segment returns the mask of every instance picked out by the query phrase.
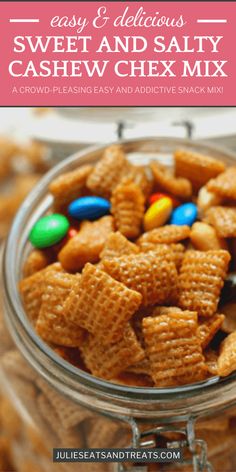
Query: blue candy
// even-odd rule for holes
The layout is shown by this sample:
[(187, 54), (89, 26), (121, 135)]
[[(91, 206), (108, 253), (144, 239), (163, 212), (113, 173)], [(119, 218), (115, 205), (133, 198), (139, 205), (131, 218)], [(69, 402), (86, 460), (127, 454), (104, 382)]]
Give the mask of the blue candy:
[(187, 203), (183, 204), (175, 209), (172, 213), (170, 221), (170, 224), (179, 225), (179, 226), (184, 225), (192, 226), (192, 224), (196, 221), (197, 217), (197, 206), (193, 203), (189, 202), (191, 203)]
[(80, 220), (85, 220), (83, 219), (91, 220), (95, 220), (109, 213), (110, 207), (111, 206), (109, 201), (100, 197), (92, 196), (85, 196), (87, 197), (82, 197), (75, 200), (69, 205), (68, 210), (69, 215), (74, 218)]

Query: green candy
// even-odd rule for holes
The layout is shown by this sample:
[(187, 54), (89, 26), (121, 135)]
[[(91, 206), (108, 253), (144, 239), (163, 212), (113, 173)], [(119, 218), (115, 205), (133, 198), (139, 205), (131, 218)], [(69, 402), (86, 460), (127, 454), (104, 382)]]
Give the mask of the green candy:
[(29, 239), (33, 246), (37, 248), (46, 248), (51, 246), (61, 241), (66, 235), (69, 228), (69, 222), (67, 218), (63, 215), (59, 214), (48, 215), (43, 217), (39, 219), (33, 227), (29, 235)]

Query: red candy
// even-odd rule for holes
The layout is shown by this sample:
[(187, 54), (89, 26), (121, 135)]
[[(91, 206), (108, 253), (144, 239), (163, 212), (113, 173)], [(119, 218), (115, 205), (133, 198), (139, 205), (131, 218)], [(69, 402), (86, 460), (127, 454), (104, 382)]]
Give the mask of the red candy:
[(161, 193), (155, 193), (151, 195), (149, 199), (149, 204), (151, 205), (155, 202), (161, 199), (162, 198), (167, 197), (171, 199), (172, 204), (174, 208), (178, 207), (180, 205), (180, 201), (174, 197), (171, 196), (167, 194)]
[(57, 244), (56, 244), (51, 247), (55, 253), (56, 254), (58, 254), (62, 248), (68, 241), (68, 240), (73, 238), (73, 237), (77, 235), (78, 231), (76, 228), (72, 227), (70, 227), (68, 231), (66, 236), (64, 237), (62, 241), (61, 241)]
[(68, 230), (68, 231), (67, 235), (69, 239), (70, 239), (77, 235), (78, 231), (78, 230), (72, 227)]

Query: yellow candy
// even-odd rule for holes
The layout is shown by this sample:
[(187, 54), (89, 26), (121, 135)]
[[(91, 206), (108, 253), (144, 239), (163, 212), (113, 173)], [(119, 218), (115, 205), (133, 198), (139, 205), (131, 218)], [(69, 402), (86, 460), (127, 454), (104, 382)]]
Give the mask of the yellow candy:
[(144, 227), (145, 231), (148, 231), (161, 226), (165, 224), (169, 218), (171, 214), (173, 208), (171, 199), (167, 197), (164, 197), (159, 200), (155, 202), (149, 207), (144, 216)]

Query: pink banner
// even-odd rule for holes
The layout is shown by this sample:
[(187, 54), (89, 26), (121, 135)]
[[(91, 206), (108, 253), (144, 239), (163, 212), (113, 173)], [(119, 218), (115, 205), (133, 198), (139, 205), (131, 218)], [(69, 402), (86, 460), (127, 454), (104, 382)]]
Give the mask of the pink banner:
[(235, 55), (236, 33), (235, 23), (236, 13), (236, 2), (104, 2), (28, 2), (0, 2), (1, 31), (0, 105), (61, 106), (115, 106), (212, 105), (236, 105), (236, 78)]

